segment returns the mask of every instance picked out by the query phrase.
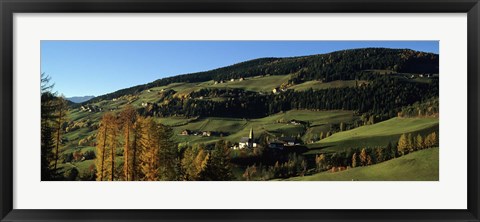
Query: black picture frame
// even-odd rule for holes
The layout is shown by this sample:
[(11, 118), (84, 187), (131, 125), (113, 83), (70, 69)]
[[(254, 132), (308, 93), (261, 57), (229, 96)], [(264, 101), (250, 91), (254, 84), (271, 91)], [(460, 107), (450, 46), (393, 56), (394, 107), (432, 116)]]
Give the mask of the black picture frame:
[[(226, 1), (214, 0), (97, 0), (72, 1), (64, 0), (0, 0), (1, 22), (0, 30), (1, 34), (0, 48), (2, 52), (0, 62), (1, 72), (0, 79), (1, 83), (0, 156), (0, 221), (210, 221), (214, 220), (221, 221), (227, 220), (242, 221), (296, 221), (300, 220), (313, 221), (437, 221), (479, 221), (479, 164), (480, 156), (478, 150), (480, 140), (478, 136), (479, 118), (479, 88), (480, 82), (479, 73), (479, 22), (480, 6), (478, 0), (336, 0), (230, 0)], [(13, 129), (13, 13), (85, 13), (151, 13), (155, 12), (168, 13), (178, 12), (201, 13), (246, 13), (267, 13), (290, 12), (305, 13), (309, 12), (328, 13), (467, 13), (468, 27), (468, 166), (468, 209), (464, 210), (299, 210), (105, 210), (27, 210), (13, 209)]]

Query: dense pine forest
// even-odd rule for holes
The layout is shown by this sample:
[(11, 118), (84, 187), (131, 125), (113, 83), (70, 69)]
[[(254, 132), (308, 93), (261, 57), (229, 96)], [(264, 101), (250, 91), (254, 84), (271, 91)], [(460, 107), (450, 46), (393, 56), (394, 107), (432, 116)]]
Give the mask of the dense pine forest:
[[(54, 80), (42, 73), (42, 145), (42, 180), (152, 181), (197, 180), (217, 181), (224, 180), (270, 180), (324, 178), (326, 174), (339, 174), (338, 180), (360, 180), (360, 178), (346, 178), (341, 176), (342, 172), (357, 168), (366, 171), (381, 163), (402, 167), (403, 160), (418, 152), (415, 156), (436, 155), (436, 163), (417, 158), (410, 176), (394, 178), (390, 180), (438, 180), (438, 152), (430, 152), (438, 149), (439, 83), (439, 58), (437, 54), (421, 52), (408, 49), (365, 48), (339, 51), (326, 54), (285, 58), (260, 58), (209, 71), (175, 76), (99, 96), (82, 103), (73, 103), (51, 91)], [(420, 169), (427, 170), (424, 177), (414, 173)], [(373, 177), (366, 180), (377, 180)]]

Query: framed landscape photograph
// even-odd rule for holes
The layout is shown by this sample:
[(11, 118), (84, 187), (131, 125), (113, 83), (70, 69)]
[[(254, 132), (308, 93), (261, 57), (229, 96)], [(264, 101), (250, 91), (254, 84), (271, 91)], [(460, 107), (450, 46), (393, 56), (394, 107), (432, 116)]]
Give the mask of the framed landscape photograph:
[(294, 221), (298, 220), (343, 221), (370, 220), (403, 221), (479, 221), (478, 120), (478, 12), (478, 1), (413, 1), (409, 2), (327, 1), (292, 2), (286, 1), (196, 1), (174, 2), (160, 0), (143, 2), (117, 1), (2, 1), (2, 60), (1, 176), (1, 221), (8, 221), (170, 221), (229, 220), (254, 221)]
[[(439, 41), (41, 41), (41, 145), (42, 181), (273, 181), (284, 180), (345, 181), (439, 181)], [(156, 79), (151, 82), (135, 85), (143, 79)], [(163, 77), (155, 72), (176, 74), (167, 74)]]

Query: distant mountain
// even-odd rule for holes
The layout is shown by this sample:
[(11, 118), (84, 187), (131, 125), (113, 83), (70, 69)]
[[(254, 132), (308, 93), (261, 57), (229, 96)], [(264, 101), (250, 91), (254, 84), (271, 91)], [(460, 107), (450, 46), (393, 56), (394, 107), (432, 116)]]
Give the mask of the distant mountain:
[(87, 101), (95, 97), (96, 96), (75, 96), (77, 97), (73, 97), (65, 98), (68, 100), (74, 103), (82, 103)]

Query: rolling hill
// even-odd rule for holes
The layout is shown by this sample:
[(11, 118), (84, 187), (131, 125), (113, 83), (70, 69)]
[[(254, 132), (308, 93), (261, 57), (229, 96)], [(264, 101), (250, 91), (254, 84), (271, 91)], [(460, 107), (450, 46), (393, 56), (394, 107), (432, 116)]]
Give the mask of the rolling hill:
[(290, 178), (286, 180), (297, 181), (378, 181), (439, 181), (439, 148), (429, 148), (431, 149), (422, 150), (394, 159), (377, 164), (369, 166), (353, 168), (343, 171), (333, 173), (329, 172), (324, 172), (308, 176)]
[(401, 134), (406, 133), (420, 134), (425, 135), (431, 132), (438, 131), (439, 122), (437, 118), (400, 118), (396, 117), (376, 124), (363, 126), (347, 131), (336, 133), (331, 136), (321, 140), (318, 142), (313, 144), (309, 144), (309, 148), (312, 149), (308, 154), (343, 151), (349, 148), (373, 147), (378, 146), (386, 146), (389, 142), (396, 143), (398, 140)]
[(392, 70), (396, 72), (417, 73), (438, 73), (438, 54), (421, 52), (408, 49), (368, 48), (337, 51), (330, 53), (306, 56), (285, 58), (261, 58), (243, 62), (229, 66), (203, 72), (179, 75), (161, 79), (142, 85), (135, 86), (97, 97), (87, 102), (88, 103), (96, 102), (115, 98), (130, 94), (134, 94), (154, 87), (165, 86), (172, 83), (196, 83), (210, 81), (217, 81), (252, 77), (256, 76), (275, 75), (283, 75), (294, 74), (289, 81), (299, 83), (314, 80), (324, 80), (329, 81), (354, 79), (361, 71), (374, 69), (377, 70)]

